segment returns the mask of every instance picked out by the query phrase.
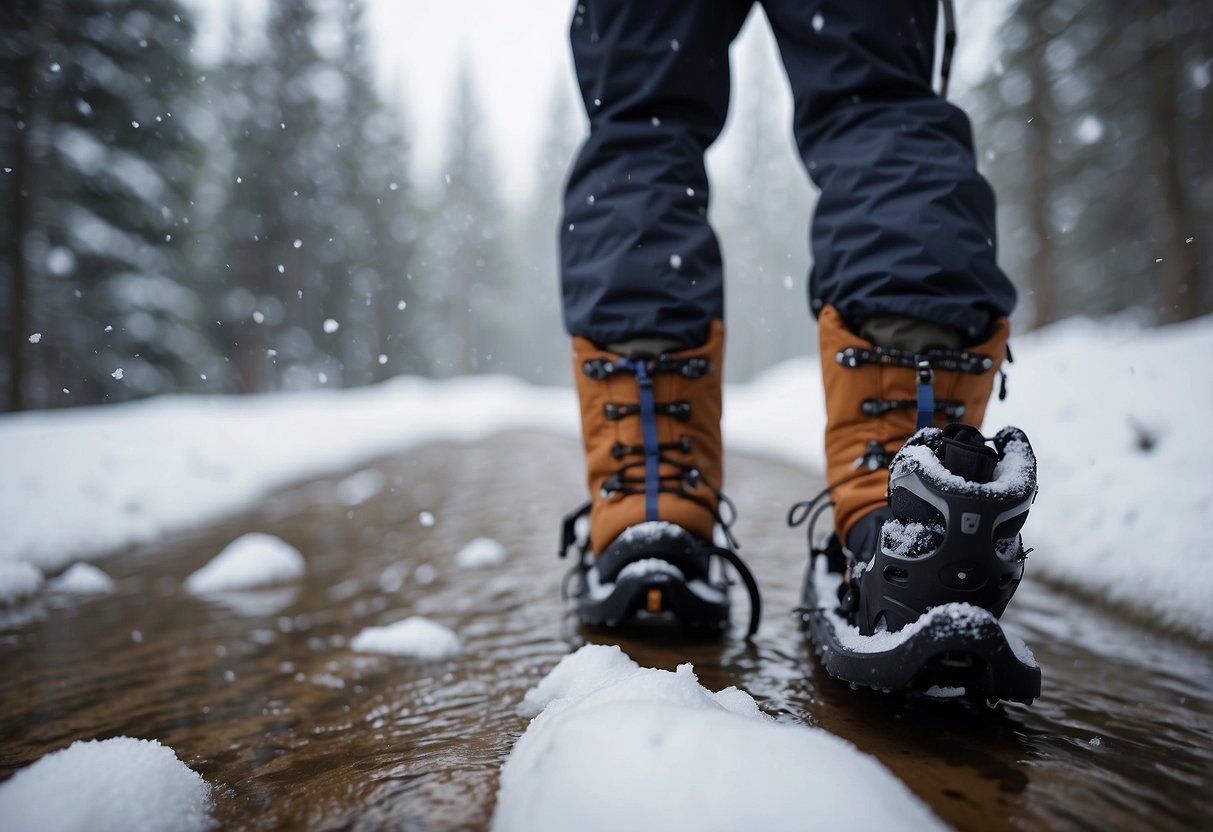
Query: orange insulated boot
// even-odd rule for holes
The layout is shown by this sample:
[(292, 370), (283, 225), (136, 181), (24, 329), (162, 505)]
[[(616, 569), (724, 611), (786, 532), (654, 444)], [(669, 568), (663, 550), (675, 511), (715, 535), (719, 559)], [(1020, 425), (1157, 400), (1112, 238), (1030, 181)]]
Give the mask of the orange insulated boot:
[[(888, 346), (880, 346), (851, 332), (836, 309), (826, 306), (819, 316), (819, 342), (827, 415), (825, 442), (828, 484), (834, 505), (834, 524), (839, 540), (854, 550), (867, 543), (857, 538), (877, 534), (882, 517), (871, 513), (887, 505), (888, 465), (895, 454), (918, 429), (957, 422), (980, 428), (995, 379), (1005, 354), (1009, 328), (1006, 318), (996, 319), (985, 342), (961, 350), (923, 345), (914, 351)], [(870, 520), (857, 529), (864, 517)]]
[[(574, 338), (574, 371), (579, 396), (590, 501), (564, 519), (560, 556), (575, 548), (579, 558), (570, 575), (577, 579), (573, 593), (582, 622), (614, 626), (632, 618), (671, 618), (695, 630), (720, 630), (728, 625), (729, 601), (722, 562), (735, 568), (750, 593), (751, 606), (750, 634), (756, 630), (761, 605), (753, 577), (735, 553), (730, 529), (734, 508), (720, 490), (723, 472), (720, 424), (722, 408), (721, 377), (724, 343), (724, 325), (716, 320), (705, 345), (680, 351), (662, 351), (643, 338), (604, 350), (584, 338)], [(727, 546), (712, 543), (717, 530)]]
[[(797, 506), (789, 519), (795, 524), (809, 518), (810, 565), (802, 591), (801, 622), (827, 673), (851, 683), (886, 690), (916, 689), (935, 695), (1029, 702), (1041, 694), (1041, 673), (1030, 651), (998, 622), (1021, 580), (1028, 551), (1019, 534), (1036, 494), (1036, 458), (1024, 432), (1008, 426), (989, 439), (978, 430), (1006, 348), (1007, 320), (997, 319), (984, 343), (964, 347), (958, 332), (906, 318), (864, 322), (861, 332), (878, 336), (873, 341), (849, 330), (836, 310), (828, 307), (820, 315), (821, 358), (826, 395), (827, 489), (815, 499)], [(813, 541), (813, 525), (829, 494), (834, 499), (836, 532), (824, 549)]]

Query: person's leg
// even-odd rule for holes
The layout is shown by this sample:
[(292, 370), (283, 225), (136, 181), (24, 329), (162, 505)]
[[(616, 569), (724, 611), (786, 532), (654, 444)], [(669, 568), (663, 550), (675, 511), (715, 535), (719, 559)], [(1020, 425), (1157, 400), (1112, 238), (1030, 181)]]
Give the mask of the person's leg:
[[(571, 27), (572, 52), (591, 129), (568, 178), (561, 232), (562, 282), (565, 324), (573, 338), (575, 375), (580, 401), (590, 503), (588, 535), (584, 536), (577, 602), (583, 622), (617, 624), (638, 610), (672, 614), (685, 623), (710, 628), (723, 627), (729, 614), (726, 588), (710, 565), (713, 556), (735, 561), (735, 554), (712, 547), (714, 527), (728, 520), (722, 516), (721, 379), (724, 344), (722, 266), (717, 241), (707, 221), (708, 184), (703, 155), (723, 127), (729, 91), (728, 49), (753, 1), (694, 3), (681, 0), (588, 0), (579, 6)], [(562, 552), (574, 542), (575, 515), (567, 519)]]
[(965, 113), (936, 94), (931, 86), (938, 3), (934, 0), (841, 0), (809, 4), (767, 0), (766, 5), (795, 97), (795, 137), (808, 173), (821, 190), (811, 235), (814, 266), (809, 286), (814, 314), (831, 305), (853, 329), (869, 318), (885, 315), (906, 316), (955, 328), (970, 345), (985, 339), (995, 318), (1008, 315), (1016, 301), (1015, 289), (996, 263), (994, 196), (988, 184), (976, 169), (970, 125)]
[[(937, 95), (931, 86), (937, 13), (937, 1), (842, 0), (812, 4), (765, 0), (794, 94), (796, 141), (810, 176), (821, 190), (811, 233), (814, 266), (810, 281), (811, 307), (818, 318), (827, 407), (827, 477), (834, 490), (836, 528), (844, 542), (858, 521), (886, 503), (887, 460), (915, 430), (917, 386), (913, 358), (930, 348), (967, 350), (990, 360), (968, 365), (971, 372), (935, 367), (938, 419), (979, 425), (1005, 348), (1007, 316), (1015, 303), (1015, 290), (995, 261), (994, 194), (976, 169), (969, 122), (963, 112)], [(876, 347), (902, 351), (909, 366), (862, 358)], [(840, 358), (849, 348), (856, 360)]]
[(587, 0), (579, 4), (569, 32), (579, 85), (591, 128), (568, 177), (560, 235), (564, 318), (568, 332), (604, 346), (641, 336), (658, 336), (687, 348), (706, 342), (712, 321), (723, 319), (722, 265), (717, 240), (707, 221), (708, 183), (703, 154), (722, 129), (728, 109), (729, 83), (728, 50), (753, 0), (734, 0), (705, 4), (675, 0)]

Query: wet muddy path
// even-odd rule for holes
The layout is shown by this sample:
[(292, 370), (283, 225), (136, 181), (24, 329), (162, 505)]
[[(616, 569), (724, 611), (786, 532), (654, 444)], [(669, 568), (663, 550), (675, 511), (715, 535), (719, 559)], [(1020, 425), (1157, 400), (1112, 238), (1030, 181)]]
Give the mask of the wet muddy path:
[[(363, 467), (381, 473), (348, 480), (357, 470), (285, 490), (244, 516), (121, 555), (103, 564), (119, 583), (119, 594), (93, 599), (45, 599), (0, 621), (0, 778), (75, 739), (130, 735), (165, 742), (215, 787), (215, 815), (225, 829), (481, 829), (490, 822), (500, 765), (527, 721), (516, 712), (520, 697), (564, 654), (600, 634), (582, 633), (566, 615), (558, 594), (564, 564), (556, 560), (557, 521), (583, 494), (576, 446), (567, 440), (515, 432), (474, 445), (428, 447)], [(741, 509), (737, 533), (766, 597), (766, 617), (756, 642), (660, 643), (615, 638), (641, 664), (670, 668), (691, 660), (707, 688), (740, 685), (776, 718), (824, 727), (880, 758), (945, 820), (961, 829), (1213, 829), (1213, 652), (1139, 627), (1044, 587), (1029, 576), (1006, 620), (1034, 649), (1044, 672), (1044, 693), (1033, 706), (992, 709), (851, 690), (817, 670), (791, 615), (804, 559), (803, 538), (782, 524), (787, 505), (816, 489), (803, 473), (768, 461), (730, 458), (729, 491)], [(202, 600), (185, 595), (180, 582), (237, 535), (255, 530), (277, 534), (304, 552), (309, 572), (294, 586)], [(353, 653), (346, 644), (360, 629), (422, 614), (456, 630), (465, 645), (460, 658), (435, 664)], [(498, 539), (509, 553), (501, 566), (460, 570), (452, 554), (478, 535)], [(839, 799), (863, 799), (860, 784), (839, 784)], [(1033, 540), (1039, 558), (1049, 557), (1047, 541)]]

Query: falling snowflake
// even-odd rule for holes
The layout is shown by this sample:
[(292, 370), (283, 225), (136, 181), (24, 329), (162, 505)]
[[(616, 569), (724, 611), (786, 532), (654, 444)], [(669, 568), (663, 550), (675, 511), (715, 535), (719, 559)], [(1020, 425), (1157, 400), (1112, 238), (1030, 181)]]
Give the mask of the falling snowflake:
[(435, 526), (436, 518), (430, 511), (424, 511), (419, 514), (419, 521), (423, 527), (429, 528)]
[(120, 367), (115, 370), (111, 375), (114, 379), (119, 380), (123, 379), (124, 375), (124, 370)]
[(811, 19), (811, 25), (816, 32), (821, 32), (824, 25), (824, 18), (821, 12), (816, 12)]
[(681, 256), (677, 254), (672, 254), (669, 259), (669, 263), (672, 268), (676, 270), (680, 269), (682, 265), (682, 260)]
[(330, 318), (323, 321), (323, 331), (328, 334), (333, 334), (339, 329), (340, 325), (336, 320)]
[(40, 342), (42, 338), (42, 333), (38, 332), (31, 334), (28, 338), (29, 343), (36, 344)]

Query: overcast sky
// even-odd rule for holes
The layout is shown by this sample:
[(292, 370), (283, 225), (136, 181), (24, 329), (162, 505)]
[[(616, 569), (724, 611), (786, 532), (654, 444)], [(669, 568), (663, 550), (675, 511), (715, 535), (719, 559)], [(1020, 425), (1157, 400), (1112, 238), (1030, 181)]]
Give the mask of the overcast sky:
[[(378, 64), (386, 90), (401, 90), (411, 122), (418, 177), (423, 182), (441, 177), (442, 147), (456, 73), (462, 59), (470, 61), (490, 125), (505, 194), (515, 200), (526, 196), (555, 85), (563, 84), (576, 95), (566, 34), (575, 0), (367, 0)], [(990, 56), (989, 42), (1005, 7), (1005, 0), (962, 0), (958, 5), (960, 37), (952, 87), (958, 94), (980, 77)], [(264, 12), (266, 0), (183, 0), (199, 12), (199, 55), (208, 60), (220, 54), (232, 3), (253, 26)], [(754, 13), (733, 49), (735, 89), (743, 90), (753, 60), (774, 60), (774, 50), (762, 16)], [(727, 129), (709, 157), (714, 168), (729, 158), (731, 130)], [(790, 123), (790, 95), (783, 90), (780, 103)], [(763, 48), (746, 48), (753, 37), (763, 40)]]

